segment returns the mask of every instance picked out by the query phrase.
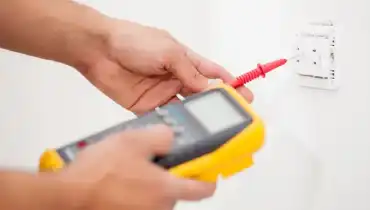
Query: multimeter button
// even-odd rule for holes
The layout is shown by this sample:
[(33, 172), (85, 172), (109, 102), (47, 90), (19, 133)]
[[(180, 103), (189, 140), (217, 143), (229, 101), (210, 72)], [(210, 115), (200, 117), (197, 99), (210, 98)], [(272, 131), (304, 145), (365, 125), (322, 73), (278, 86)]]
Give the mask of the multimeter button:
[(163, 109), (158, 109), (156, 110), (157, 114), (159, 114), (161, 116), (165, 116), (169, 115), (169, 112), (167, 110)]
[(187, 143), (187, 141), (183, 138), (177, 138), (176, 141), (176, 145), (183, 145)]
[(81, 141), (77, 143), (77, 147), (79, 148), (83, 148), (88, 145), (87, 144), (85, 141)]
[(172, 128), (175, 133), (178, 134), (183, 133), (185, 130), (185, 128), (181, 126), (176, 126)]
[(164, 122), (170, 125), (175, 125), (176, 123), (177, 122), (173, 119), (169, 117), (166, 117), (162, 120), (166, 121)]

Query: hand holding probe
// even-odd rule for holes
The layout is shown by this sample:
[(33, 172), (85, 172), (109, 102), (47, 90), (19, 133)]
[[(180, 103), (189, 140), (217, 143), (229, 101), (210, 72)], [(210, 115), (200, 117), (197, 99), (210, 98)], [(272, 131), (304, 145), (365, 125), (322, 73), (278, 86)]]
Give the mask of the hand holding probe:
[(238, 77), (230, 85), (221, 83), (208, 90), (188, 97), (179, 103), (168, 104), (135, 119), (125, 121), (106, 129), (56, 148), (48, 149), (41, 155), (39, 162), (39, 170), (52, 172), (61, 170), (75, 160), (78, 153), (88, 146), (105, 140), (107, 136), (130, 129), (140, 129), (156, 124), (165, 124), (173, 130), (175, 135), (172, 149), (167, 155), (153, 157), (152, 162), (166, 169), (171, 173), (176, 176), (210, 182), (216, 182), (220, 176), (225, 178), (233, 175), (240, 171), (253, 165), (253, 154), (260, 149), (264, 141), (265, 131), (263, 121), (253, 110), (250, 104), (235, 89), (273, 70), (286, 63), (287, 59), (281, 59), (262, 65), (258, 64), (257, 68)]

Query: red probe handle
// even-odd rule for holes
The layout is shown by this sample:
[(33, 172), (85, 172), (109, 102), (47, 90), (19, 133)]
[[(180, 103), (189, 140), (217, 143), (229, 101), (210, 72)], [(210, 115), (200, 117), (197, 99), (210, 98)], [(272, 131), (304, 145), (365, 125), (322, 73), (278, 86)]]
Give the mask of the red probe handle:
[(280, 59), (264, 64), (265, 65), (258, 64), (256, 69), (250, 71), (237, 77), (230, 85), (234, 88), (237, 88), (244, 85), (244, 84), (248, 83), (253, 80), (261, 76), (261, 77), (265, 77), (266, 73), (267, 73), (287, 63), (287, 59)]

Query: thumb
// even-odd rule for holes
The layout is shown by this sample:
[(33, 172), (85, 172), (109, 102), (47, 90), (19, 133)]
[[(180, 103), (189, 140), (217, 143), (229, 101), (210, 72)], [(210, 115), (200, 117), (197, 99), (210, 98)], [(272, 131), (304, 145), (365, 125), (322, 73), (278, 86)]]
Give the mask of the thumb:
[(119, 149), (123, 147), (127, 148), (128, 147), (137, 154), (147, 156), (145, 157), (150, 157), (154, 155), (160, 155), (168, 153), (171, 148), (173, 139), (173, 132), (168, 126), (162, 125), (154, 125), (149, 128), (139, 129), (135, 129), (128, 131), (122, 133), (115, 138), (118, 144), (116, 149), (121, 150)]

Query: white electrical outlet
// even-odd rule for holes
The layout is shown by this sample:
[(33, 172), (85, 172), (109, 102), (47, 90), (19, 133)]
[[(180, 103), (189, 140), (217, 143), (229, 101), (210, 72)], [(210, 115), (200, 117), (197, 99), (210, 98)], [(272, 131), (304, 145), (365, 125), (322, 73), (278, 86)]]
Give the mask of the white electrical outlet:
[(297, 36), (297, 40), (294, 51), (299, 55), (295, 61), (294, 68), (297, 74), (298, 79), (301, 86), (331, 90), (339, 89), (338, 70), (336, 64), (336, 46), (335, 25), (329, 21), (327, 22), (317, 22), (309, 23)]

